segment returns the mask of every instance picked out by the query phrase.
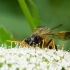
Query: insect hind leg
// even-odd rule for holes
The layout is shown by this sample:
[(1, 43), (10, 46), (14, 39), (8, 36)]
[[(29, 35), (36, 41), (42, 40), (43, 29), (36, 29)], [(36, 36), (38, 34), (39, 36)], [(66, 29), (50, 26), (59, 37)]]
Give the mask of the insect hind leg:
[(55, 46), (56, 52), (58, 49), (56, 43)]
[(46, 45), (46, 47), (48, 47), (50, 49), (56, 49), (57, 51), (57, 46), (55, 45), (54, 40), (50, 39)]
[(48, 43), (47, 42), (46, 47), (49, 46), (49, 45), (52, 40), (51, 38)]

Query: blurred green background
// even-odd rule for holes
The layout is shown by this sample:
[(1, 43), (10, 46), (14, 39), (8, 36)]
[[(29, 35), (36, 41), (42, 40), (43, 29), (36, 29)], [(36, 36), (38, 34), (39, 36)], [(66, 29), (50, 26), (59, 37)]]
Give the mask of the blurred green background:
[[(63, 26), (55, 30), (54, 32), (63, 31), (70, 31), (70, 0), (32, 0), (36, 6), (40, 20), (40, 25), (44, 25), (50, 28), (51, 28), (59, 24), (63, 24)], [(32, 32), (31, 28), (26, 18), (25, 17), (23, 12), (18, 2), (18, 0), (0, 0), (0, 26), (4, 27), (4, 28), (12, 34), (14, 39), (17, 40), (21, 40), (21, 41), (25, 38), (30, 36)], [(70, 50), (70, 41), (64, 41), (56, 40), (55, 38), (55, 43), (60, 46), (57, 47), (61, 49), (63, 47), (65, 48), (63, 49)], [(31, 8), (31, 7), (28, 1), (29, 0), (25, 0), (27, 5), (30, 10)]]

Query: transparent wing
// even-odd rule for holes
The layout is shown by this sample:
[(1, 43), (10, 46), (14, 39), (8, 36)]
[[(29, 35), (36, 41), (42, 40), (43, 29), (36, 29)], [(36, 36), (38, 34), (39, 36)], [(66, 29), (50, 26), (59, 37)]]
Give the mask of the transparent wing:
[(47, 34), (50, 36), (57, 39), (64, 40), (70, 40), (70, 32), (64, 31), (62, 31), (57, 33), (53, 33)]
[(52, 28), (51, 29), (44, 26), (40, 26), (36, 27), (33, 33), (33, 34), (37, 34), (41, 36), (45, 36), (50, 33), (57, 28), (58, 28), (63, 25), (61, 24), (58, 25)]
[(48, 28), (44, 26), (39, 26), (35, 28), (33, 34), (44, 34), (45, 32), (48, 33), (50, 32), (50, 28)]

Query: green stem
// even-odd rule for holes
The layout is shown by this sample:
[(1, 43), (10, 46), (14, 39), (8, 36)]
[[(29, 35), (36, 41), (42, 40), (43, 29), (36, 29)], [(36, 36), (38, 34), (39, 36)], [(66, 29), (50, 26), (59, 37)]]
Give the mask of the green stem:
[(27, 19), (32, 30), (35, 28), (35, 24), (32, 18), (28, 8), (25, 2), (25, 0), (18, 0), (18, 1), (23, 12), (26, 18)]
[(33, 1), (34, 0), (28, 0), (31, 5), (33, 13), (34, 23), (35, 21), (36, 26), (39, 26), (40, 24), (40, 20), (37, 9)]

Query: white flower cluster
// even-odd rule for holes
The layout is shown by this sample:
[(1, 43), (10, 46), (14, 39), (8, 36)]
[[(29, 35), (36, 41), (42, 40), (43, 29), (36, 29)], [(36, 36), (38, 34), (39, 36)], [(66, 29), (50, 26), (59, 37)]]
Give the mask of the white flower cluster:
[(14, 48), (8, 49), (4, 48), (0, 48), (0, 70), (70, 70), (70, 52), (61, 50), (55, 51), (57, 50), (51, 50), (44, 48), (46, 49), (42, 49), (38, 48), (39, 49), (31, 48)]

